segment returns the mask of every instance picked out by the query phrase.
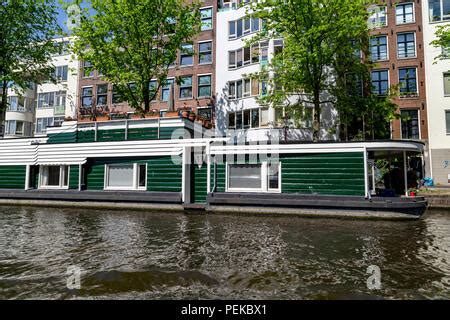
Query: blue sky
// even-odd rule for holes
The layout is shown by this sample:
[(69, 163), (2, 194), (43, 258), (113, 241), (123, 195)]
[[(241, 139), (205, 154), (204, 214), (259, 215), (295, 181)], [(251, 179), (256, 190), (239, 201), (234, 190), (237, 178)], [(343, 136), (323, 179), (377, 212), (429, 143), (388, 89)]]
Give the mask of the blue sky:
[(68, 32), (67, 31), (67, 27), (66, 23), (67, 19), (67, 16), (64, 10), (60, 7), (59, 11), (58, 20), (59, 24), (63, 27), (64, 31)]

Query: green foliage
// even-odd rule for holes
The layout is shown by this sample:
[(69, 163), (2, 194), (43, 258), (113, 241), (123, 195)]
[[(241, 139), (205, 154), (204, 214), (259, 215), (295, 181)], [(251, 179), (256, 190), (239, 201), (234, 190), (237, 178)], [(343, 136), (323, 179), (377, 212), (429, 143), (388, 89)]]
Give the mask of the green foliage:
[[(200, 32), (200, 15), (198, 2), (187, 4), (182, 0), (90, 0), (86, 8), (82, 9), (79, 18), (79, 24), (73, 28), (73, 34), (76, 38), (73, 49), (78, 58), (84, 61), (88, 61), (92, 64), (91, 68), (101, 71), (104, 80), (113, 83), (119, 94), (135, 109), (139, 112), (148, 112), (152, 101), (167, 77), (169, 66), (176, 60), (177, 52), (183, 44), (191, 41), (194, 36)], [(151, 86), (151, 79), (158, 79), (158, 85)]]
[(436, 62), (439, 60), (444, 59), (448, 59), (450, 52), (450, 25), (446, 24), (446, 25), (437, 26), (436, 35), (436, 39), (430, 43), (432, 44), (430, 45), (443, 49), (440, 55), (436, 56), (435, 58)]
[(0, 9), (0, 87), (1, 91), (0, 110), (0, 121), (4, 118), (4, 114), (7, 107), (7, 88), (9, 84), (14, 83), (16, 89), (20, 95), (23, 88), (26, 88), (30, 82), (39, 83), (48, 79), (52, 70), (51, 59), (52, 55), (60, 50), (59, 45), (52, 40), (57, 36), (62, 35), (62, 31), (57, 22), (57, 8), (53, 0), (3, 0)]
[[(321, 113), (323, 105), (334, 106), (337, 110), (344, 125), (355, 122), (355, 115), (360, 118), (367, 118), (365, 114), (374, 112), (388, 119), (393, 118), (396, 107), (391, 101), (391, 94), (383, 98), (370, 95), (370, 91), (365, 84), (370, 83), (370, 64), (362, 60), (359, 51), (368, 55), (369, 32), (367, 8), (371, 1), (361, 0), (265, 0), (252, 4), (248, 14), (265, 20), (265, 29), (247, 44), (269, 38), (284, 38), (284, 49), (275, 55), (269, 64), (251, 77), (268, 80), (270, 93), (260, 99), (260, 103), (277, 108), (283, 108), (289, 110), (303, 110), (307, 108), (313, 108), (313, 141), (318, 141), (321, 128)], [(357, 86), (357, 78), (361, 79), (361, 96), (348, 91)], [(289, 117), (299, 117), (295, 114), (305, 114), (301, 111), (295, 113), (289, 112)], [(350, 83), (348, 78), (350, 74), (357, 75)]]

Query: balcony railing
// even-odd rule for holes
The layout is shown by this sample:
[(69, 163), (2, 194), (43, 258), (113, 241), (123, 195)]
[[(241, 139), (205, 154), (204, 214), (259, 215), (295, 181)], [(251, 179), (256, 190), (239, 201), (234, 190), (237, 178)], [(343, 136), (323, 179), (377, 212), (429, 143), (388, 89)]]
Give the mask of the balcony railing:
[(54, 114), (57, 115), (64, 115), (65, 113), (65, 106), (54, 106)]

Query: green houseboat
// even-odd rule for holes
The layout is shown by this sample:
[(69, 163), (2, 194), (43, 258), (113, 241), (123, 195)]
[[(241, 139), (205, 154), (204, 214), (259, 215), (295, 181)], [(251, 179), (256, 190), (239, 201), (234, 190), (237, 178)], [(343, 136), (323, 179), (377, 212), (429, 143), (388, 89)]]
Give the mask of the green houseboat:
[(181, 117), (84, 123), (67, 122), (58, 128), (49, 128), (46, 136), (24, 139), (5, 139), (0, 141), (0, 203), (37, 204), (69, 206), (103, 206), (127, 208), (147, 208), (292, 214), (415, 219), (424, 214), (427, 204), (423, 197), (410, 197), (408, 191), (422, 176), (424, 146), (421, 142), (401, 141), (339, 143), (294, 143), (262, 142), (239, 145), (226, 138), (213, 138), (199, 125)]

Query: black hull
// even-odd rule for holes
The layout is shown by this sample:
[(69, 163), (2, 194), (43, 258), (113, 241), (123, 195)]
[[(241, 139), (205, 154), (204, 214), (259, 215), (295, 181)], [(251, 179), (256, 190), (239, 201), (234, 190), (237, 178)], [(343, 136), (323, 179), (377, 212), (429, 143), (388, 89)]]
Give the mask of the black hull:
[(266, 207), (285, 209), (308, 209), (318, 211), (323, 210), (345, 212), (369, 212), (376, 212), (379, 217), (386, 213), (395, 213), (410, 216), (414, 218), (418, 218), (424, 214), (427, 208), (427, 202), (424, 197), (408, 198), (387, 198), (375, 197), (371, 199), (365, 199), (364, 197), (350, 196), (333, 196), (311, 195), (289, 194), (271, 194), (249, 193), (213, 193), (208, 195), (207, 201), (209, 206), (219, 209), (221, 207), (231, 207), (235, 206), (251, 208), (268, 208)]

